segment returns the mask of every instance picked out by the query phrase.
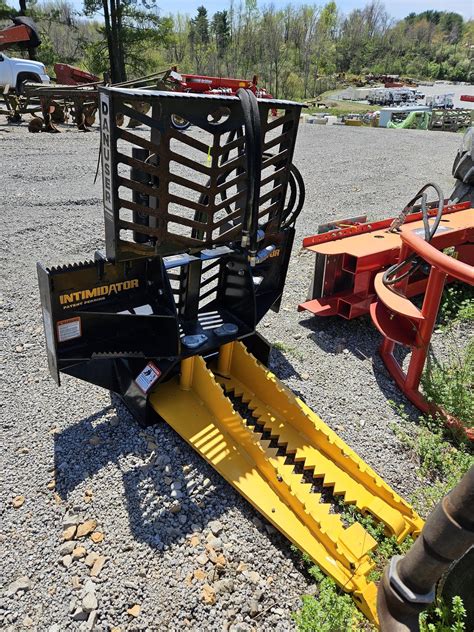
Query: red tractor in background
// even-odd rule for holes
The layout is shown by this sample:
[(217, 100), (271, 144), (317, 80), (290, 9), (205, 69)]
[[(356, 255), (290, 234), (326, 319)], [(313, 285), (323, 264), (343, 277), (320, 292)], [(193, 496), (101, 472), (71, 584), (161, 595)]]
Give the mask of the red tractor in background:
[(54, 68), (57, 83), (63, 85), (74, 85), (94, 83), (100, 83), (102, 79), (88, 72), (68, 64), (60, 63), (55, 63)]

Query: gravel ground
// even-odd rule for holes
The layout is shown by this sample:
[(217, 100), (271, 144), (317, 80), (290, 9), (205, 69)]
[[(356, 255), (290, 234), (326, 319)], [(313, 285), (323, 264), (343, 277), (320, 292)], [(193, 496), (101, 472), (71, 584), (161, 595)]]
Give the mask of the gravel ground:
[[(37, 259), (52, 264), (88, 258), (102, 243), (101, 184), (93, 184), (98, 148), (98, 132), (82, 134), (70, 128), (59, 135), (29, 135), (25, 127), (0, 127), (1, 205), (3, 211), (1, 328), (6, 356), (2, 368), (3, 385), (0, 496), (2, 531), (0, 537), (0, 625), (1, 629), (58, 632), (69, 630), (230, 630), (292, 630), (291, 612), (298, 608), (300, 595), (311, 590), (311, 584), (286, 541), (163, 423), (144, 432), (107, 392), (65, 376), (61, 389), (56, 387), (47, 370), (35, 268)], [(362, 128), (305, 126), (301, 129), (295, 159), (306, 181), (307, 201), (299, 223), (281, 314), (268, 314), (259, 329), (278, 346), (272, 357), (272, 369), (401, 494), (407, 496), (419, 485), (412, 463), (388, 427), (395, 415), (387, 400), (402, 400), (386, 374), (376, 352), (378, 337), (367, 321), (317, 320), (295, 310), (299, 301), (305, 299), (314, 259), (300, 250), (300, 241), (326, 219), (367, 212), (372, 219), (397, 212), (428, 179), (439, 183), (447, 195), (452, 187), (451, 163), (462, 137), (450, 133)]]

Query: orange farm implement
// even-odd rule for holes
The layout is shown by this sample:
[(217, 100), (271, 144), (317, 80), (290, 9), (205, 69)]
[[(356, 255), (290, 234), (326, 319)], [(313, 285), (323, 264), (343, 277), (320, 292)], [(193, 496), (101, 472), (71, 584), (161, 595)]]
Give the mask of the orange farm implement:
[[(378, 272), (374, 282), (377, 299), (369, 308), (372, 320), (384, 339), (380, 349), (381, 356), (390, 374), (404, 394), (422, 411), (428, 413), (440, 413), (451, 427), (466, 433), (467, 438), (474, 441), (474, 427), (466, 428), (456, 419), (437, 406), (429, 403), (419, 391), (419, 387), (446, 280), (456, 280), (474, 287), (474, 209), (468, 208), (441, 220), (444, 222), (429, 241), (408, 225), (403, 227), (400, 234), (402, 245), (399, 256), (400, 263), (385, 272)], [(407, 293), (410, 277), (407, 273), (415, 260), (422, 261), (423, 272), (426, 278), (423, 302), (421, 309), (414, 305)], [(406, 373), (394, 354), (397, 343), (411, 350), (411, 355)], [(448, 248), (452, 251), (451, 256), (442, 252)], [(406, 271), (395, 277), (404, 267)]]
[[(316, 254), (315, 270), (308, 300), (298, 306), (299, 311), (308, 311), (316, 316), (339, 316), (345, 319), (353, 319), (369, 312), (376, 327), (385, 338), (379, 350), (388, 371), (407, 398), (425, 413), (438, 413), (444, 417), (448, 425), (465, 433), (468, 439), (474, 440), (474, 428), (467, 428), (458, 420), (439, 407), (429, 403), (419, 391), (419, 387), (439, 309), (445, 283), (459, 282), (474, 286), (474, 224), (473, 191), (474, 177), (473, 134), (472, 129), (466, 134), (454, 163), (453, 174), (458, 181), (451, 198), (454, 203), (443, 200), (442, 193), (436, 185), (427, 184), (396, 218), (368, 223), (365, 217), (339, 221), (320, 227), (320, 234), (304, 239), (303, 246)], [(412, 351), (406, 374), (395, 357), (394, 350), (397, 343)], [(436, 206), (427, 204), (426, 191), (431, 187), (436, 190), (439, 200)], [(424, 295), (421, 310), (410, 300), (420, 295)], [(420, 200), (422, 204), (417, 208), (414, 203)]]
[[(307, 310), (316, 316), (339, 316), (346, 319), (353, 319), (369, 312), (370, 305), (376, 299), (375, 280), (378, 273), (399, 261), (402, 244), (402, 238), (399, 232), (388, 232), (394, 218), (371, 222), (367, 222), (365, 217), (346, 220), (342, 220), (320, 227), (321, 233), (304, 239), (303, 247), (315, 254), (315, 270), (308, 300), (298, 306), (299, 311)], [(446, 204), (443, 209), (442, 225), (450, 226), (471, 207), (470, 201), (457, 204)], [(421, 271), (409, 278), (405, 291), (408, 298), (424, 293), (427, 283), (427, 276)], [(404, 222), (413, 232), (423, 228), (423, 215), (420, 209), (406, 215)], [(436, 210), (430, 209), (428, 214), (432, 217), (436, 214)], [(471, 249), (463, 249), (466, 254)]]

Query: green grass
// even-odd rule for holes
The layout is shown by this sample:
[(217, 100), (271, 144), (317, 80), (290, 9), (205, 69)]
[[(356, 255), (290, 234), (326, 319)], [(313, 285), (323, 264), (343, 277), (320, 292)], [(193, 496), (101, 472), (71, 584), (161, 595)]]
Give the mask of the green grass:
[[(302, 554), (303, 561), (307, 564), (309, 573), (313, 578), (317, 585), (315, 596), (302, 596), (302, 608), (292, 615), (300, 632), (351, 632), (357, 630), (363, 630), (370, 631), (375, 630), (374, 626), (360, 613), (350, 596), (341, 591), (332, 579), (325, 576), (318, 566), (314, 565), (306, 554)], [(383, 524), (376, 522), (370, 515), (364, 516), (353, 505), (345, 505), (341, 500), (341, 518), (348, 526), (358, 521), (377, 542), (377, 548), (369, 554), (375, 562), (375, 566), (368, 576), (369, 581), (379, 582), (383, 570), (393, 555), (405, 553), (413, 543), (412, 537), (407, 538), (400, 545), (393, 536), (387, 536)]]
[(324, 99), (321, 101), (326, 104), (327, 108), (311, 108), (311, 113), (314, 114), (321, 113), (339, 116), (346, 115), (353, 113), (357, 113), (357, 114), (376, 111), (378, 109), (376, 106), (372, 106), (353, 101), (339, 101)]
[(303, 595), (302, 600), (302, 606), (300, 610), (293, 614), (293, 618), (300, 632), (354, 632), (358, 630), (370, 630), (374, 629), (358, 610), (349, 595), (343, 593), (337, 586), (333, 580), (325, 576), (317, 566), (312, 564), (310, 559), (303, 553), (303, 559), (309, 566), (308, 571), (317, 584), (317, 591), (315, 596)]
[(290, 355), (301, 361), (304, 360), (304, 354), (297, 349), (280, 341), (276, 341), (271, 345), (276, 349), (283, 353), (289, 354)]
[[(474, 322), (474, 292), (473, 288), (466, 284), (454, 282), (446, 287), (442, 299), (438, 315), (438, 323), (444, 328), (453, 326), (461, 321)], [(445, 254), (449, 254), (446, 250)]]
[(451, 433), (445, 428), (443, 420), (430, 417), (420, 417), (416, 424), (411, 420), (402, 407), (396, 407), (400, 421), (392, 425), (392, 429), (400, 441), (412, 455), (417, 476), (423, 483), (413, 495), (411, 500), (417, 511), (425, 518), (442, 498), (451, 490), (474, 463), (474, 455), (472, 447), (464, 438)]
[(422, 379), (423, 392), (428, 401), (438, 406), (451, 415), (455, 417), (467, 427), (472, 425), (474, 418), (474, 339), (470, 339), (462, 350), (460, 347), (461, 343), (451, 342), (449, 349), (448, 357), (446, 361), (436, 360), (431, 353), (428, 357)]
[[(474, 325), (474, 290), (466, 284), (458, 283), (452, 283), (446, 287), (443, 293), (437, 320), (438, 332), (443, 335), (442, 344), (447, 347), (447, 353), (445, 359), (437, 360), (431, 352), (428, 356), (421, 383), (424, 394), (427, 400), (458, 419), (463, 424), (468, 427), (472, 425), (474, 418), (474, 339), (470, 335), (470, 331)], [(456, 256), (454, 249), (445, 249), (445, 254)]]
[(420, 632), (463, 632), (466, 630), (464, 621), (466, 617), (466, 611), (462, 599), (458, 596), (453, 597), (451, 606), (449, 606), (441, 600), (435, 605), (430, 608), (420, 615)]
[(342, 512), (341, 517), (350, 525), (357, 521), (377, 542), (377, 547), (369, 554), (375, 563), (375, 567), (370, 573), (368, 577), (370, 581), (378, 582), (381, 578), (384, 569), (391, 558), (395, 555), (402, 555), (407, 552), (413, 543), (412, 537), (407, 537), (402, 543), (398, 543), (394, 536), (388, 536), (385, 532), (385, 528), (383, 523), (378, 523), (369, 515), (362, 515), (355, 506), (342, 504)]

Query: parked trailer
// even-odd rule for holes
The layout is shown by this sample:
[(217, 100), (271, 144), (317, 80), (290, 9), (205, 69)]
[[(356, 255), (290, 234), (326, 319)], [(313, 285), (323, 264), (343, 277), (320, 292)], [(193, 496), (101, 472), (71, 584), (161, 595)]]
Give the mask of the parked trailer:
[(442, 109), (433, 109), (429, 129), (434, 129), (454, 132), (471, 127), (474, 123), (474, 109)]
[(433, 108), (452, 109), (454, 108), (454, 93), (449, 93), (445, 94), (426, 96), (426, 104), (427, 105)]
[(406, 88), (378, 88), (369, 92), (367, 99), (370, 104), (385, 105), (389, 106), (392, 105), (406, 103), (412, 103), (416, 101), (416, 97), (415, 90)]

